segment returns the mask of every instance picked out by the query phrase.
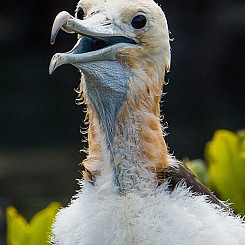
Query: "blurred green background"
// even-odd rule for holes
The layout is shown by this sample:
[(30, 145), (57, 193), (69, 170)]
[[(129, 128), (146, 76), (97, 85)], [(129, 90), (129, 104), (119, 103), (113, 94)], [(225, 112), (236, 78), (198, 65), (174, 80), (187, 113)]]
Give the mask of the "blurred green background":
[[(73, 13), (76, 5), (76, 1), (61, 0), (57, 1), (25, 0), (21, 1), (14, 0), (1, 2), (0, 13), (0, 55), (1, 59), (0, 74), (0, 205), (0, 232), (4, 233), (5, 223), (4, 208), (9, 204), (13, 205), (28, 219), (53, 201), (58, 201), (66, 205), (77, 188), (76, 179), (80, 178), (81, 162), (85, 156), (78, 151), (83, 148), (82, 137), (79, 133), (83, 118), (83, 107), (75, 105), (76, 94), (74, 90), (79, 84), (79, 73), (74, 67), (64, 66), (58, 69), (52, 76), (48, 76), (48, 67), (52, 55), (57, 52), (64, 52), (70, 50), (75, 43), (76, 36), (60, 32), (55, 45), (51, 47), (49, 40), (51, 27), (56, 14), (63, 10)], [(215, 130), (222, 128), (237, 131), (245, 127), (245, 87), (244, 83), (245, 73), (244, 55), (245, 51), (245, 0), (196, 0), (168, 1), (159, 1), (167, 16), (171, 35), (174, 40), (171, 44), (173, 50), (171, 72), (167, 76), (168, 85), (164, 89), (167, 95), (163, 97), (162, 109), (164, 120), (170, 126), (166, 131), (170, 134), (165, 138), (171, 150), (177, 158), (181, 159), (187, 156), (191, 159), (203, 158), (203, 150), (205, 145), (212, 137)]]

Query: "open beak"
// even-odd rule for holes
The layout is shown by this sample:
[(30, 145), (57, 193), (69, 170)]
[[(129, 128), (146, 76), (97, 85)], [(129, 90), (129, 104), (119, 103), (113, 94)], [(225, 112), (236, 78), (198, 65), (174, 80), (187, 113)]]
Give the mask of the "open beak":
[(53, 56), (50, 63), (49, 72), (51, 75), (55, 69), (60, 66), (64, 64), (71, 64), (77, 67), (81, 68), (83, 63), (105, 60), (117, 60), (116, 58), (117, 50), (123, 47), (128, 46), (135, 45), (136, 41), (132, 38), (128, 38), (116, 24), (105, 16), (99, 13), (92, 16), (84, 20), (77, 19), (72, 16), (67, 12), (64, 11), (59, 13), (56, 17), (52, 27), (50, 44), (54, 44), (57, 35), (60, 29), (61, 29), (68, 33), (76, 33), (80, 35), (79, 39), (71, 51), (64, 53), (58, 53)]

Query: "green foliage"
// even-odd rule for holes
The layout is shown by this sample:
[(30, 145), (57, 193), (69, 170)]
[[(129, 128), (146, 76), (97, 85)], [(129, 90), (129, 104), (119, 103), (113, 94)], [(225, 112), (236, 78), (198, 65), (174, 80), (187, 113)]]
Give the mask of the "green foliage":
[(195, 160), (187, 162), (186, 163), (198, 178), (207, 186), (212, 189), (216, 191), (222, 200), (227, 200), (232, 203), (235, 211), (243, 215), (245, 214), (245, 131), (241, 131), (236, 134), (227, 130), (219, 130), (215, 132), (215, 133), (211, 141), (206, 145), (205, 150), (205, 157), (206, 163), (201, 160)]
[(15, 208), (11, 206), (7, 208), (7, 245), (43, 245), (47, 244), (48, 245), (49, 237), (51, 233), (50, 229), (52, 224), (54, 220), (55, 215), (60, 207), (60, 203), (51, 203), (49, 206), (39, 212), (31, 219), (29, 224), (23, 216), (21, 216)]
[(234, 209), (239, 212), (245, 214), (245, 131), (241, 131), (236, 134), (226, 130), (219, 130), (215, 132), (215, 133), (213, 138), (211, 142), (207, 144), (205, 152), (205, 157), (207, 162), (209, 166), (208, 170), (211, 180), (211, 185), (217, 190), (223, 200), (228, 200), (233, 203)]

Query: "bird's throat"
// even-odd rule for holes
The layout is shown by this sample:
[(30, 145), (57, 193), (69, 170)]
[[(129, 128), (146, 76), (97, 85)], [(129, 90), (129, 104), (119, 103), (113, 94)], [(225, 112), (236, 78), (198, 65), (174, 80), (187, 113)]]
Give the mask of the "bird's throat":
[[(159, 182), (158, 175), (163, 169), (169, 166), (167, 158), (167, 148), (164, 139), (159, 117), (152, 112), (141, 107), (141, 105), (137, 104), (132, 101), (126, 100), (116, 118), (113, 139), (108, 142), (106, 134), (106, 130), (100, 120), (96, 117), (96, 113), (92, 111), (89, 114), (89, 120), (90, 122), (88, 136), (89, 149), (88, 150), (89, 154), (87, 158), (83, 163), (92, 176), (92, 181), (98, 178), (108, 180), (108, 175), (120, 193), (125, 193), (135, 191), (139, 192), (143, 195), (149, 193), (158, 186)], [(91, 107), (89, 110), (93, 110)]]
[[(83, 90), (87, 98), (86, 102), (88, 106), (89, 125), (88, 136), (88, 157), (83, 163), (88, 172), (84, 176), (89, 180), (99, 182), (103, 185), (107, 182), (111, 180), (120, 193), (132, 191), (146, 192), (155, 188), (159, 184), (158, 173), (169, 166), (167, 158), (167, 148), (163, 136), (163, 132), (160, 121), (160, 101), (163, 76), (156, 76), (157, 72), (152, 73), (153, 65), (149, 73), (147, 69), (143, 74), (141, 69), (135, 72), (138, 76), (133, 75), (127, 67), (123, 66), (118, 62), (109, 62), (99, 62), (93, 63), (83, 66), (83, 72), (85, 77)], [(94, 69), (90, 68), (94, 65)]]

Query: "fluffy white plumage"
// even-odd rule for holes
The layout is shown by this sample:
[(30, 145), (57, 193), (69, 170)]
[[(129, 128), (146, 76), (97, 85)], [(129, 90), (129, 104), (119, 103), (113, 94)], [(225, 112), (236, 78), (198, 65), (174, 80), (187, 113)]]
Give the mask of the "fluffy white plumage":
[(185, 186), (180, 186), (171, 193), (165, 190), (166, 185), (160, 186), (155, 194), (147, 197), (141, 197), (136, 193), (132, 193), (125, 196), (114, 195), (109, 189), (114, 188), (108, 184), (107, 188), (101, 191), (101, 187), (94, 187), (90, 184), (86, 182), (80, 182), (83, 186), (81, 191), (76, 196), (69, 207), (62, 209), (58, 214), (53, 229), (55, 235), (52, 239), (54, 244), (65, 245), (95, 245), (99, 244), (104, 245), (127, 245), (132, 244), (153, 245), (158, 244), (181, 245), (241, 245), (245, 244), (245, 225), (239, 217), (230, 216), (215, 205), (206, 203), (205, 196), (194, 196)]

